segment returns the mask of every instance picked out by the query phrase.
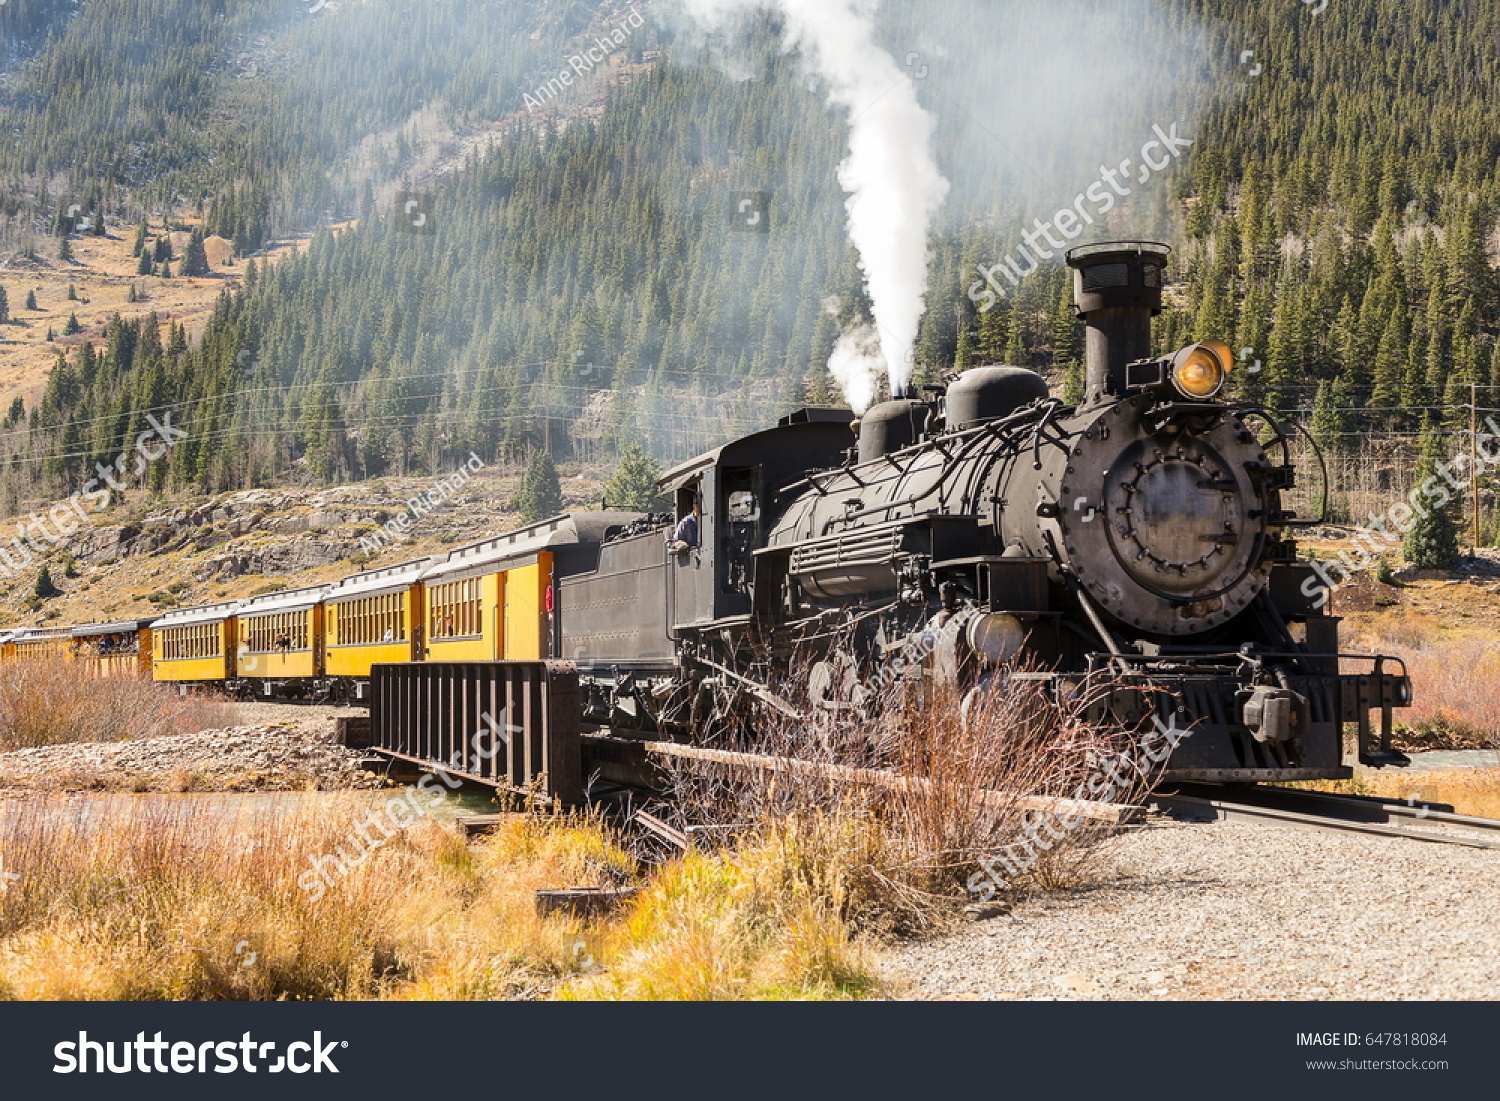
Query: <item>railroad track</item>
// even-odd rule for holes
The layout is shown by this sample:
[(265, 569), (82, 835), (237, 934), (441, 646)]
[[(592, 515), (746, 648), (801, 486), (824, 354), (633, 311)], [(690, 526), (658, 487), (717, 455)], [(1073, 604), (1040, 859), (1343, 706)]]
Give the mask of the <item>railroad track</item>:
[(1357, 833), (1480, 848), (1500, 849), (1500, 820), (1455, 814), (1451, 805), (1361, 796), (1343, 795), (1267, 786), (1229, 793), (1213, 787), (1185, 784), (1163, 789), (1148, 801), (1154, 808), (1178, 818), (1202, 821), (1224, 820), (1258, 824)]

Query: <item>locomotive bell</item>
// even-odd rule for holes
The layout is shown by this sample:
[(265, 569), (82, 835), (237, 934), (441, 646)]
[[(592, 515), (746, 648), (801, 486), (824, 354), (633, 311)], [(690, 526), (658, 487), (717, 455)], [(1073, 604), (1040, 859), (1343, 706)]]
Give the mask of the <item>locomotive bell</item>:
[(1086, 323), (1086, 399), (1092, 402), (1108, 396), (1122, 397), (1127, 394), (1126, 364), (1149, 357), (1151, 348), (1150, 318), (1161, 312), (1163, 271), (1171, 248), (1156, 242), (1108, 242), (1077, 247), (1067, 252), (1067, 262), (1075, 271), (1075, 301), (1078, 317)]

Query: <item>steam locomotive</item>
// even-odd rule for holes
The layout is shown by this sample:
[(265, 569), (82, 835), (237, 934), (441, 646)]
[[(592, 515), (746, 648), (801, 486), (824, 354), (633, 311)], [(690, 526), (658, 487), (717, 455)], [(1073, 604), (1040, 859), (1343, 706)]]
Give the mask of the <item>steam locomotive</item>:
[(129, 654), (159, 681), (262, 697), (369, 699), (374, 749), (497, 785), (548, 789), (565, 803), (580, 800), (588, 777), (630, 781), (645, 743), (697, 743), (735, 718), (758, 711), (860, 729), (890, 695), (881, 686), (948, 684), (960, 700), (1018, 666), (1065, 694), (1107, 685), (1090, 703), (1097, 719), (1131, 726), (1152, 721), (1179, 731), (1163, 779), (1230, 783), (1345, 778), (1343, 726), (1357, 726), (1357, 759), (1372, 767), (1410, 763), (1391, 743), (1393, 709), (1411, 704), (1410, 680), (1398, 658), (1340, 653), (1339, 626), (1313, 568), (1299, 561), (1290, 533), (1307, 523), (1282, 507), (1295, 477), (1288, 434), (1266, 411), (1220, 399), (1234, 361), (1226, 345), (1210, 340), (1152, 358), (1150, 320), (1161, 308), (1166, 245), (1118, 241), (1071, 250), (1077, 312), (1086, 325), (1086, 395), (1078, 406), (1059, 401), (1036, 372), (1007, 366), (972, 368), (924, 398), (900, 395), (855, 419), (850, 411), (811, 407), (672, 469), (661, 480), (672, 514), (597, 511), (560, 516), (441, 555), (245, 601), (176, 610), (156, 621), (30, 632), (0, 641), (0, 656)]
[(1338, 621), (1288, 533), (1308, 522), (1282, 507), (1295, 476), (1287, 432), (1265, 411), (1220, 399), (1234, 361), (1226, 345), (1210, 340), (1155, 359), (1150, 355), (1150, 319), (1161, 310), (1166, 245), (1116, 241), (1071, 250), (1078, 316), (1086, 325), (1086, 393), (1081, 405), (1066, 405), (1030, 370), (1002, 366), (971, 369), (926, 397), (898, 396), (855, 419), (846, 411), (809, 408), (669, 471), (663, 479), (681, 518), (701, 504), (699, 539), (663, 550), (663, 529), (647, 523), (602, 544), (596, 567), (557, 580), (560, 654), (579, 666), (586, 722), (619, 736), (643, 731), (692, 732), (747, 703), (865, 716), (894, 669), (976, 691), (1000, 669), (1021, 661), (1064, 691), (1107, 681), (1097, 717), (1131, 725), (1154, 718), (1185, 732), (1166, 764), (1166, 780), (1261, 782), (1344, 777), (1343, 724), (1357, 724), (1359, 761), (1376, 767), (1409, 763), (1391, 744), (1392, 709), (1410, 704), (1410, 680), (1395, 657), (1340, 654)]

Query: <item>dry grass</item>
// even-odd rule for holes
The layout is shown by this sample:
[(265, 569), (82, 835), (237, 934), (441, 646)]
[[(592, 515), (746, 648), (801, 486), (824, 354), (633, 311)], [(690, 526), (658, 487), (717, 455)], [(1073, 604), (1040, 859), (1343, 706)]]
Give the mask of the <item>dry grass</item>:
[(1407, 772), (1393, 769), (1365, 772), (1348, 781), (1321, 781), (1290, 785), (1341, 794), (1365, 795), (1396, 799), (1453, 805), (1455, 813), (1500, 819), (1500, 757), (1488, 768), (1434, 770), (1417, 772)]
[(1409, 653), (1407, 658), (1413, 680), (1414, 704), (1405, 717), (1407, 724), (1419, 731), (1424, 729), (1447, 733), (1451, 743), (1489, 747), (1500, 746), (1500, 652), (1493, 643), (1471, 638), (1432, 639)]
[(827, 835), (805, 836), (791, 823), (773, 838), (734, 852), (690, 855), (659, 870), (619, 925), (605, 933), (595, 949), (602, 973), (571, 980), (560, 992), (566, 999), (729, 1000), (820, 1000), (853, 998), (877, 992), (882, 988), (869, 946), (854, 937), (841, 912), (850, 886), (844, 879), (846, 863), (821, 850)]
[(537, 915), (533, 894), (542, 887), (618, 884), (635, 873), (634, 862), (597, 819), (515, 815), (483, 842), (467, 845), (454, 829), (425, 820), (396, 835), (322, 893), (300, 886), (318, 855), (350, 850), (370, 800), (338, 795), (308, 806), (236, 814), (197, 811), (187, 802), (117, 799), (12, 803), (0, 817), (4, 870), (19, 877), (0, 896), (0, 997), (24, 999), (512, 999), (550, 996), (672, 999), (849, 997), (879, 989), (868, 955), (837, 916), (838, 884), (797, 880), (798, 854), (766, 849), (736, 858), (695, 855), (659, 870), (633, 906), (611, 922)]
[[(7, 355), (0, 363), (0, 398), (7, 406), (14, 395), (24, 396), (28, 408), (35, 406), (59, 351), (66, 349), (70, 357), (86, 338), (100, 346), (104, 327), (116, 312), (129, 321), (155, 311), (162, 319), (163, 331), (171, 320), (198, 333), (225, 287), (233, 287), (246, 271), (243, 261), (225, 268), (220, 261), (211, 277), (166, 280), (136, 275), (137, 259), (132, 254), (135, 227), (110, 224), (108, 238), (83, 233), (72, 240), (74, 263), (61, 262), (49, 253), (33, 261), (13, 261), (0, 275), (10, 297), (12, 323), (5, 332)], [(270, 245), (256, 262), (261, 269), (306, 249), (311, 234), (287, 242)], [(70, 314), (76, 314), (85, 331), (49, 342), (44, 337), (49, 328), (59, 335)], [(39, 309), (33, 312), (22, 308), (28, 290), (35, 290)], [(143, 302), (129, 302), (130, 286), (147, 296)], [(75, 286), (79, 301), (66, 299), (68, 285)], [(152, 221), (153, 237), (164, 230), (160, 221)]]
[[(1102, 735), (1081, 701), (1056, 707), (1034, 683), (1017, 680), (973, 702), (965, 721), (954, 699), (929, 700), (918, 721), (880, 723), (866, 730), (782, 724), (757, 737), (755, 752), (881, 770), (904, 780), (879, 784), (697, 767), (676, 777), (688, 818), (728, 826), (720, 850), (695, 852), (659, 867), (616, 917), (596, 920), (537, 914), (533, 896), (540, 887), (617, 885), (637, 875), (635, 863), (599, 819), (516, 815), (482, 843), (466, 844), (452, 828), (422, 818), (367, 852), (355, 839), (375, 800), (348, 793), (274, 805), (153, 798), (32, 799), (0, 806), (0, 851), (14, 880), (0, 896), (0, 997), (52, 999), (506, 999), (543, 997), (661, 999), (847, 999), (883, 993), (872, 946), (883, 938), (944, 930), (975, 896), (964, 888), (979, 859), (1017, 841), (1036, 821), (1026, 796), (1068, 796), (1119, 753), (1129, 734)], [(1083, 827), (1052, 846), (1011, 890), (1047, 889), (1079, 883), (1105, 834)], [(336, 853), (350, 865), (320, 885), (312, 867)], [(1138, 772), (1122, 781), (1117, 800), (1136, 798), (1146, 780)]]
[(180, 698), (174, 688), (133, 677), (84, 678), (76, 664), (61, 659), (50, 661), (16, 661), (0, 664), (0, 750), (76, 742), (122, 741), (171, 735), (234, 726), (234, 711), (227, 703), (199, 697)]
[(30, 999), (186, 999), (507, 998), (535, 996), (581, 967), (584, 926), (574, 919), (537, 917), (532, 893), (541, 886), (610, 882), (632, 870), (632, 863), (595, 821), (550, 822), (519, 816), (483, 844), (467, 846), (455, 830), (424, 820), (397, 834), (319, 897), (298, 884), (317, 855), (349, 849), (357, 827), (373, 805), (366, 797), (321, 797), (315, 808), (218, 814), (195, 809), (191, 803), (123, 798), (79, 801), (40, 800), (8, 805), (0, 819), (0, 845), (6, 872), (18, 876), (0, 896), (0, 996)]

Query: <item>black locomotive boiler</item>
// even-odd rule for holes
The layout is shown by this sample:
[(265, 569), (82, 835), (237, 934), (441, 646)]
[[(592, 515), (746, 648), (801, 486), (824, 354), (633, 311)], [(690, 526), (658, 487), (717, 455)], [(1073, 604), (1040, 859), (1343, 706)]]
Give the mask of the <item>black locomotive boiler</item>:
[[(1104, 683), (1098, 717), (1134, 726), (1152, 719), (1185, 732), (1165, 765), (1164, 779), (1235, 783), (1345, 777), (1343, 724), (1357, 724), (1360, 762), (1376, 766), (1408, 763), (1391, 745), (1392, 708), (1410, 704), (1410, 682), (1397, 658), (1340, 653), (1338, 626), (1290, 535), (1302, 521), (1283, 507), (1295, 477), (1287, 434), (1268, 413), (1221, 397), (1233, 360), (1226, 345), (1210, 340), (1158, 358), (1151, 355), (1150, 319), (1160, 311), (1167, 246), (1128, 241), (1072, 250), (1077, 313), (1086, 326), (1086, 393), (1080, 405), (1063, 403), (1033, 371), (1005, 366), (973, 368), (924, 399), (906, 396), (875, 406), (856, 422), (848, 410), (806, 409), (669, 471), (662, 480), (677, 515), (639, 518), (553, 560), (551, 655), (576, 666), (584, 774), (608, 776), (634, 741), (699, 741), (728, 716), (756, 710), (860, 723), (883, 698), (877, 688), (903, 676), (953, 682), (959, 697), (1020, 662), (1063, 692)], [(678, 539), (675, 524), (701, 506), (696, 538)]]

